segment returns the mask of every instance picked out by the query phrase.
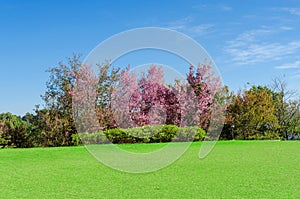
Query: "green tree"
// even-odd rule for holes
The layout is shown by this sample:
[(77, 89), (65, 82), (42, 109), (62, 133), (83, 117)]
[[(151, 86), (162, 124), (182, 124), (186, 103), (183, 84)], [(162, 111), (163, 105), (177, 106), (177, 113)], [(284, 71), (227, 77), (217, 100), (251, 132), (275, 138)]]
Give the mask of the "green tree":
[(229, 117), (232, 117), (231, 124), (233, 127), (234, 138), (241, 139), (278, 139), (278, 134), (273, 130), (277, 128), (277, 118), (274, 113), (275, 113), (275, 105), (272, 96), (271, 91), (266, 87), (257, 86), (253, 86), (252, 88), (243, 92), (240, 91), (237, 96), (234, 96), (233, 103), (228, 106)]
[(30, 125), (31, 131), (31, 133), (32, 135), (36, 146), (40, 146), (41, 144), (41, 128), (39, 126), (39, 120), (38, 115), (35, 115), (31, 113), (26, 113), (22, 118), (22, 120), (26, 122)]
[(274, 80), (273, 78), (273, 83), (270, 87), (273, 93), (273, 98), (275, 102), (275, 114), (278, 119), (278, 128), (277, 130), (282, 138), (287, 139), (289, 139), (289, 136), (293, 137), (294, 133), (298, 131), (296, 131), (298, 121), (300, 120), (299, 115), (300, 100), (296, 100), (296, 91), (290, 90), (288, 89), (286, 80), (283, 78), (275, 78)]
[[(58, 66), (49, 69), (50, 77), (46, 85), (47, 88), (45, 93), (42, 97), (44, 104), (42, 108), (37, 107), (36, 112), (38, 125), (41, 130), (41, 140), (43, 146), (73, 145), (75, 140), (72, 140), (72, 135), (77, 133), (74, 117), (73, 106), (74, 92), (77, 81), (80, 81), (87, 77), (86, 68), (90, 68), (86, 64), (82, 63), (80, 56), (73, 55), (73, 57), (68, 59), (68, 64), (60, 62)], [(119, 76), (120, 69), (113, 67), (108, 63), (102, 65), (98, 64), (99, 73), (94, 77), (97, 79), (95, 101), (95, 109), (99, 125), (105, 129), (114, 127), (114, 122), (110, 105), (111, 99), (111, 94)], [(80, 92), (76, 92), (75, 95), (79, 95), (76, 99), (81, 98), (80, 94), (85, 95), (85, 87)], [(93, 75), (91, 70), (89, 75)]]
[[(97, 87), (96, 90), (96, 111), (99, 123), (99, 126), (103, 129), (115, 128), (117, 126), (114, 120), (113, 116), (113, 112), (111, 108), (111, 95), (117, 83), (120, 78), (121, 70), (117, 67), (113, 67), (109, 62), (105, 62), (107, 63), (100, 65), (99, 63), (98, 66), (99, 70)], [(129, 68), (125, 69), (128, 70)]]
[(75, 122), (74, 124), (72, 109), (72, 97), (71, 93), (74, 83), (75, 79), (72, 74), (77, 72), (81, 66), (80, 56), (74, 55), (68, 60), (68, 64), (65, 64), (61, 61), (58, 66), (49, 69), (50, 77), (46, 84), (47, 89), (44, 95), (41, 96), (44, 102), (44, 106), (41, 110), (37, 106), (36, 113), (39, 120), (39, 125), (41, 132), (42, 145), (49, 146), (72, 145), (72, 134), (76, 134)]
[(10, 138), (11, 138), (8, 134), (8, 133), (3, 132), (3, 130), (4, 124), (2, 123), (0, 123), (0, 147), (3, 148), (7, 146), (8, 146), (9, 142), (10, 142)]
[(33, 126), (25, 121), (22, 120), (21, 117), (14, 115), (10, 113), (3, 113), (1, 114), (0, 115), (0, 121), (1, 125), (0, 132), (0, 137), (1, 142), (0, 145), (3, 147), (13, 147), (24, 148), (36, 146), (35, 137), (33, 133), (32, 134)]
[(234, 125), (232, 114), (234, 110), (232, 105), (237, 96), (232, 92), (229, 90), (228, 86), (224, 86), (222, 95), (224, 99), (221, 100), (224, 102), (225, 110), (225, 119), (224, 124), (220, 138), (223, 139), (228, 140), (235, 139), (236, 136), (233, 130), (235, 126)]
[(286, 139), (296, 139), (296, 136), (300, 134), (299, 129), (300, 131), (300, 110), (299, 112), (300, 105), (299, 101), (295, 100), (289, 100), (286, 104), (285, 116), (284, 126), (281, 126), (280, 130), (283, 130), (285, 138)]

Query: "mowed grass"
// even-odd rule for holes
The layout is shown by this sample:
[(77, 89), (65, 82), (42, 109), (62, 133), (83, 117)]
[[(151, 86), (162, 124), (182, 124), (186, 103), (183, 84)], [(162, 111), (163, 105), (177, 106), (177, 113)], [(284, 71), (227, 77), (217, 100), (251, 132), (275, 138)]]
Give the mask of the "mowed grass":
[[(83, 147), (38, 148), (28, 149), (6, 149), (0, 150), (0, 198), (7, 198), (300, 198), (300, 142), (276, 141), (223, 141), (218, 143), (210, 154), (204, 159), (198, 159), (198, 152), (202, 143), (193, 143), (189, 149), (180, 159), (170, 166), (156, 172), (141, 174), (135, 174), (125, 173), (108, 168), (100, 163)], [(161, 147), (161, 144), (137, 144), (122, 146), (132, 151), (147, 151)]]

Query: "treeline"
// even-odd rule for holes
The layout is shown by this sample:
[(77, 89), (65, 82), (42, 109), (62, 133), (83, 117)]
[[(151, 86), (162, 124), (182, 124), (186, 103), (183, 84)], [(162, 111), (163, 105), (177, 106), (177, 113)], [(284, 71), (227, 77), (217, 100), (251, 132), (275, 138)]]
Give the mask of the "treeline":
[(226, 119), (222, 133), (222, 139), (283, 139), (287, 140), (292, 139), (299, 139), (300, 129), (300, 101), (295, 99), (295, 92), (288, 90), (286, 83), (284, 80), (277, 78), (273, 80), (273, 84), (269, 87), (265, 86), (253, 86), (247, 90), (239, 91), (236, 95), (231, 92), (230, 100), (228, 104), (226, 115)]
[[(286, 82), (279, 78), (274, 79), (271, 86), (264, 86), (254, 85), (250, 88), (241, 90), (236, 94), (230, 91), (226, 86), (221, 88), (217, 78), (211, 78), (213, 74), (209, 65), (200, 65), (196, 68), (191, 67), (186, 79), (191, 87), (194, 98), (197, 117), (191, 119), (190, 115), (183, 113), (190, 111), (191, 105), (184, 107), (179, 105), (184, 103), (188, 104), (191, 100), (191, 95), (186, 95), (187, 87), (177, 81), (174, 86), (164, 87), (160, 83), (162, 79), (160, 67), (151, 67), (147, 75), (138, 80), (126, 70), (114, 67), (109, 64), (99, 65), (98, 75), (92, 74), (88, 67), (83, 64), (78, 56), (74, 55), (67, 64), (61, 63), (49, 70), (50, 76), (46, 86), (46, 92), (41, 96), (44, 102), (43, 106), (36, 106), (34, 114), (28, 113), (22, 117), (6, 113), (0, 114), (0, 147), (24, 147), (47, 146), (69, 146), (81, 144), (78, 132), (87, 132), (80, 136), (91, 143), (105, 143), (109, 141), (115, 143), (160, 142), (165, 142), (176, 138), (179, 142), (190, 137), (187, 129), (179, 127), (183, 123), (189, 127), (197, 126), (197, 133), (190, 131), (195, 137), (194, 141), (203, 140), (210, 123), (211, 116), (216, 115), (214, 105), (216, 101), (220, 107), (218, 115), (223, 111), (226, 115), (220, 139), (297, 139), (300, 134), (300, 103), (294, 92), (287, 89)], [(97, 122), (98, 128), (82, 128), (76, 122), (82, 112), (81, 108), (74, 115), (74, 100), (81, 106), (85, 106), (88, 100), (84, 95), (83, 89), (78, 89), (79, 82), (83, 82), (84, 88), (92, 87), (96, 91), (92, 97), (92, 108), (95, 113), (92, 117), (85, 117), (86, 121), (80, 121), (85, 124), (93, 120)], [(114, 113), (112, 109), (112, 93), (123, 94), (131, 89), (135, 94), (131, 96), (129, 111), (125, 116), (123, 112)], [(161, 121), (162, 113), (151, 114), (151, 107), (158, 104), (166, 111), (164, 127), (157, 131), (157, 126), (153, 125), (149, 127), (155, 121)], [(134, 126), (130, 126), (128, 121), (121, 118), (129, 118), (142, 128), (134, 128), (136, 136), (132, 136), (132, 130)], [(144, 135), (143, 126), (157, 133)], [(185, 92), (177, 92), (185, 89)], [(91, 127), (96, 125), (84, 125)], [(181, 138), (176, 137), (177, 133)], [(124, 125), (120, 125), (123, 121)]]

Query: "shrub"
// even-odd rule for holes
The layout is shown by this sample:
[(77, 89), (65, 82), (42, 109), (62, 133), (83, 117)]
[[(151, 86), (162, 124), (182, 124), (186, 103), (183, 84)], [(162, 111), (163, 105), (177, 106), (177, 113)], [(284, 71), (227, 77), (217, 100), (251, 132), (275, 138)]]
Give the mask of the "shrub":
[(82, 144), (82, 143), (78, 134), (76, 133), (77, 134), (72, 134), (71, 136), (72, 140), (72, 144), (75, 146), (78, 146)]
[(105, 131), (104, 132), (104, 133), (110, 142), (118, 144), (119, 143), (130, 143), (130, 139), (128, 135), (122, 130), (118, 128), (113, 128), (115, 129), (109, 129)]
[(179, 131), (179, 127), (175, 125), (164, 125), (161, 129), (160, 133), (159, 134), (159, 138), (160, 140), (158, 141), (163, 142), (168, 142), (172, 141), (172, 140)]
[[(197, 126), (189, 127), (179, 127), (175, 125), (155, 125), (151, 126), (147, 126), (124, 129), (116, 128), (103, 131), (101, 131), (94, 133), (81, 133), (80, 137), (83, 144), (97, 144), (112, 143), (116, 144), (129, 143), (149, 143), (166, 142), (175, 141), (179, 142), (188, 141), (202, 141), (205, 137), (206, 134), (204, 130)], [(72, 136), (72, 138), (74, 145), (78, 145), (80, 142), (79, 136), (77, 134)]]
[[(102, 131), (98, 131), (100, 132), (92, 133), (81, 133), (80, 135), (81, 143), (84, 144), (102, 144), (109, 143), (109, 141), (104, 132)], [(78, 135), (77, 133), (76, 135)]]

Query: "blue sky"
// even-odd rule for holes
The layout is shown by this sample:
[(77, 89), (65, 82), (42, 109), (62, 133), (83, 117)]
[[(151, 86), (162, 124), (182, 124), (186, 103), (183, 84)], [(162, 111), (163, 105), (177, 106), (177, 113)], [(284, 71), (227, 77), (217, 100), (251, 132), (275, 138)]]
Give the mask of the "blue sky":
[(30, 1), (0, 0), (0, 112), (10, 112), (21, 115), (34, 110), (34, 105), (42, 103), (40, 95), (44, 93), (49, 74), (44, 71), (71, 56), (73, 52), (80, 53), (85, 57), (92, 49), (102, 41), (117, 33), (131, 29), (151, 26), (169, 28), (186, 34), (201, 44), (211, 56), (220, 70), (224, 83), (234, 90), (241, 88), (248, 82), (261, 85), (270, 84), (272, 78), (284, 75), (291, 89), (299, 89), (300, 79), (300, 2), (295, 0), (273, 1), (255, 1), (178, 1), (174, 0), (166, 1), (77, 1)]

